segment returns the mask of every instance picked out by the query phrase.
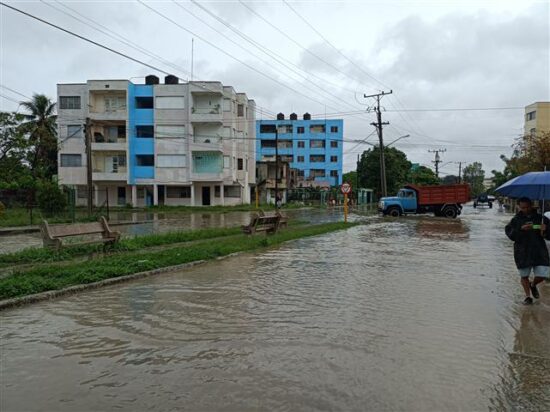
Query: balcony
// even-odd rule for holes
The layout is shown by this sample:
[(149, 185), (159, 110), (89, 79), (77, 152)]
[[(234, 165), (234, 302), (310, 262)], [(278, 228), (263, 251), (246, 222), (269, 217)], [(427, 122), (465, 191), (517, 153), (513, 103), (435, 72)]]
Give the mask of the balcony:
[(93, 171), (92, 176), (93, 181), (126, 181), (127, 179), (127, 173), (126, 171), (122, 172), (120, 169), (119, 172), (113, 173), (115, 172), (99, 172)]
[(223, 119), (222, 111), (219, 104), (214, 106), (208, 107), (199, 107), (193, 106), (191, 109), (191, 122), (199, 123), (208, 122), (222, 123)]
[(192, 172), (190, 176), (192, 181), (222, 181), (223, 179), (223, 174), (222, 172), (216, 173), (198, 173)]
[(193, 152), (192, 159), (192, 163), (191, 180), (200, 181), (219, 181), (223, 179), (223, 157), (221, 153), (213, 151), (199, 151)]

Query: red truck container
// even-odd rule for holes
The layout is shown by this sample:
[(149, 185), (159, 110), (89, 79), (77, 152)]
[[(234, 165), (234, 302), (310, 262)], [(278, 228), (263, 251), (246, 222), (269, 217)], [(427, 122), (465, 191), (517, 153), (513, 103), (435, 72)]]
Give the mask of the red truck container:
[(380, 198), (379, 209), (384, 215), (399, 216), (405, 214), (410, 214), (433, 213), (437, 216), (443, 216), (453, 218), (461, 214), (462, 204), (470, 201), (470, 188), (468, 184), (456, 184), (452, 185), (443, 185), (425, 186), (407, 185), (398, 192), (397, 196), (393, 197)]

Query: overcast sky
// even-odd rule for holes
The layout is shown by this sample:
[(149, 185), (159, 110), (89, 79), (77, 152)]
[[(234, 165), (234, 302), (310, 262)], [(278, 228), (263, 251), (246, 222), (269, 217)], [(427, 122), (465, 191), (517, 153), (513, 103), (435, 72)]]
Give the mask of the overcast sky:
[[(432, 166), (433, 154), (429, 149), (444, 149), (442, 173), (456, 174), (459, 166), (453, 162), (482, 162), (488, 176), (492, 169), (503, 169), (500, 154), (510, 155), (512, 142), (523, 132), (523, 107), (534, 101), (550, 101), (550, 6), (548, 1), (507, 0), (411, 1), (269, 1), (225, 1), (147, 1), (145, 5), (137, 1), (114, 2), (110, 1), (5, 1), (10, 5), (80, 34), (186, 80), (191, 72), (191, 39), (194, 38), (194, 80), (218, 80), (248, 95), (267, 113), (329, 114), (333, 118), (343, 117), (345, 140), (367, 139), (373, 143), (377, 140), (370, 124), (376, 117), (365, 110), (375, 102), (362, 96), (392, 89), (394, 94), (383, 97), (386, 144), (407, 133), (411, 136), (394, 143), (413, 162)], [(41, 92), (55, 99), (57, 83), (84, 82), (88, 79), (128, 79), (141, 84), (146, 74), (163, 74), (113, 54), (4, 7), (0, 7), (0, 85), (0, 110), (17, 110), (17, 101), (25, 99), (5, 86), (27, 96)], [(344, 146), (344, 171), (354, 169), (357, 155), (370, 146), (347, 141)], [(457, 108), (500, 108), (496, 110), (440, 111)]]

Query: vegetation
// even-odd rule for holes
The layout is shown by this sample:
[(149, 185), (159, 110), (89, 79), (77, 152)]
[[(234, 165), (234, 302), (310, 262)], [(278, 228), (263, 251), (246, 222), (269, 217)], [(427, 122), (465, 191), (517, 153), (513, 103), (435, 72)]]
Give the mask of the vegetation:
[(509, 158), (503, 155), (499, 156), (505, 164), (504, 168), (502, 172), (495, 170), (492, 171), (493, 177), (493, 190), (513, 178), (531, 171), (537, 171), (550, 170), (550, 131), (546, 131), (525, 135), (517, 139), (513, 147), (513, 155)]
[(250, 251), (277, 245), (283, 242), (308, 236), (314, 236), (333, 231), (351, 228), (354, 224), (346, 224), (339, 222), (288, 229), (271, 236), (248, 236), (240, 235), (238, 240), (226, 238), (211, 240), (206, 240), (183, 246), (177, 246), (159, 251), (127, 252), (81, 262), (66, 264), (53, 263), (49, 265), (43, 265), (0, 279), (0, 299), (4, 299), (28, 295), (50, 290), (55, 290), (74, 285), (91, 283), (110, 278), (118, 277), (148, 270), (166, 267), (201, 260), (207, 260), (237, 252)]
[(464, 182), (470, 184), (472, 196), (476, 197), (480, 194), (486, 191), (483, 183), (485, 175), (485, 173), (482, 168), (482, 164), (478, 162), (475, 162), (464, 167), (463, 178)]
[(418, 168), (412, 169), (410, 171), (408, 179), (409, 183), (420, 185), (435, 185), (440, 184), (440, 180), (436, 175), (434, 171), (427, 167), (423, 166), (419, 166)]
[[(408, 161), (405, 153), (393, 147), (385, 147), (384, 149), (386, 168), (386, 179), (388, 195), (397, 193), (398, 189), (407, 183), (412, 162)], [(378, 198), (381, 193), (380, 170), (380, 162), (379, 160), (380, 150), (378, 146), (374, 147), (364, 152), (361, 156), (358, 169), (359, 177), (359, 182), (361, 187), (372, 188), (377, 194)]]

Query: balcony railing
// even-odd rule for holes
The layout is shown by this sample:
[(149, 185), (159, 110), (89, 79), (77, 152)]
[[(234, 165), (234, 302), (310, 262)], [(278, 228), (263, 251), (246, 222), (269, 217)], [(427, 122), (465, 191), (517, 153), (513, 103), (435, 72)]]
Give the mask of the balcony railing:
[(191, 112), (192, 110), (192, 114), (220, 114), (221, 110), (219, 105), (215, 105), (217, 106), (205, 107), (192, 107)]

